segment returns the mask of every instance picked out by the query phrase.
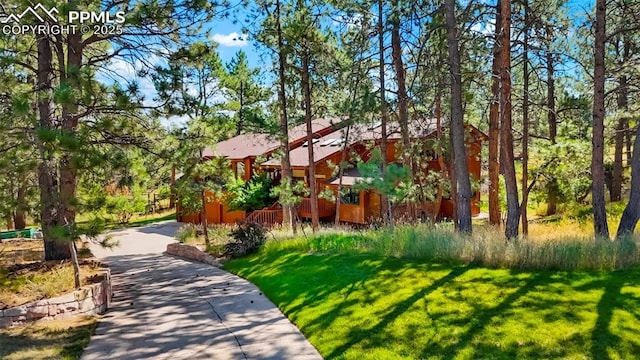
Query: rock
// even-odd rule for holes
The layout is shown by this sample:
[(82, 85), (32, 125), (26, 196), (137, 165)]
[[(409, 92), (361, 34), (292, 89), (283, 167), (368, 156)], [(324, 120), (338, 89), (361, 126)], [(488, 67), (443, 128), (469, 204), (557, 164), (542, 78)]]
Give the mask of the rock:
[(79, 301), (79, 311), (82, 313), (88, 312), (94, 310), (96, 306), (95, 305), (93, 299), (94, 298), (88, 298), (81, 301)]
[(0, 328), (2, 328), (10, 326), (13, 324), (13, 321), (11, 317), (0, 317)]
[(24, 305), (20, 306), (19, 306), (7, 309), (4, 310), (4, 316), (7, 317), (11, 317), (26, 316), (27, 312), (27, 307)]
[(92, 289), (90, 288), (86, 288), (82, 289), (74, 291), (75, 300), (78, 301), (79, 301), (83, 300), (92, 295)]
[(50, 305), (46, 304), (45, 305), (31, 306), (27, 307), (27, 311), (26, 316), (27, 320), (31, 320), (38, 319), (45, 317), (49, 315), (49, 306)]

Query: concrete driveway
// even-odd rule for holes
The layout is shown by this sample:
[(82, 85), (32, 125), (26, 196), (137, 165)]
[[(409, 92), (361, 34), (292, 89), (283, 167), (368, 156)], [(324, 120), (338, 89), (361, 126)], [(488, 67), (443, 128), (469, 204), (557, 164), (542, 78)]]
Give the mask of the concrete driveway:
[(96, 333), (82, 356), (83, 360), (108, 359), (321, 359), (320, 355), (295, 326), (255, 286), (243, 279), (211, 266), (184, 260), (162, 254), (167, 244), (175, 241), (172, 237), (181, 224), (174, 222), (167, 222), (138, 228), (115, 231), (110, 234), (121, 243), (114, 249), (91, 248), (95, 255), (109, 264), (112, 270), (114, 295), (112, 306), (101, 318)]

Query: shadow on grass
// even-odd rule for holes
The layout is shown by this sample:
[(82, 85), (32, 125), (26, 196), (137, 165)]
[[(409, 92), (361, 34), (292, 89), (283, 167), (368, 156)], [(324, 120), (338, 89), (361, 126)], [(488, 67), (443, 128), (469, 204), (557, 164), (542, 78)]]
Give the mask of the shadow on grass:
[(72, 320), (67, 323), (58, 323), (55, 328), (47, 324), (34, 324), (24, 325), (14, 328), (0, 330), (0, 358), (46, 358), (79, 359), (88, 343), (92, 334), (95, 330), (97, 323), (93, 318), (74, 322), (78, 320)]
[[(636, 322), (640, 320), (640, 313), (632, 310), (638, 303), (639, 299), (628, 293), (622, 293), (622, 288), (626, 286), (638, 286), (638, 272), (635, 270), (635, 275), (622, 271), (618, 271), (611, 274), (618, 274), (618, 276), (608, 276), (604, 280), (587, 284), (586, 289), (590, 288), (603, 289), (603, 293), (597, 305), (597, 319), (591, 335), (591, 355), (593, 359), (604, 360), (608, 360), (612, 359), (608, 349), (615, 351), (622, 345), (624, 339), (612, 332), (612, 322), (615, 310), (623, 310), (629, 312), (634, 316)], [(631, 345), (636, 354), (640, 353), (640, 339)]]
[[(232, 269), (254, 282), (295, 322), (299, 319), (303, 331), (323, 353), (327, 359), (349, 359), (364, 353), (363, 358), (392, 354), (406, 358), (430, 358), (439, 359), (472, 358), (511, 359), (518, 358), (560, 358), (580, 355), (595, 359), (627, 358), (631, 355), (640, 353), (640, 339), (637, 324), (640, 320), (640, 267), (610, 272), (572, 272), (552, 271), (524, 272), (449, 265), (434, 265), (403, 259), (378, 257), (366, 254), (308, 254), (282, 252), (275, 254), (264, 254), (232, 262)], [(326, 336), (325, 332), (339, 332), (339, 336)], [(413, 280), (430, 283), (405, 283)]]
[[(550, 277), (548, 272), (535, 274), (527, 279), (524, 284), (518, 287), (495, 306), (488, 308), (477, 306), (473, 312), (463, 320), (468, 323), (468, 329), (461, 335), (457, 341), (445, 346), (441, 344), (432, 344), (429, 348), (424, 350), (424, 353), (431, 354), (442, 354), (445, 359), (453, 359), (477, 337), (481, 335), (486, 328), (492, 324), (493, 320), (504, 315), (513, 304), (523, 297), (537, 286), (549, 283)], [(475, 354), (482, 356), (482, 349), (476, 349)], [(489, 353), (495, 353), (496, 349), (490, 349)], [(480, 280), (487, 281), (487, 279), (478, 279)]]
[(376, 335), (406, 311), (419, 300), (465, 273), (469, 269), (466, 267), (457, 267), (443, 277), (435, 281), (430, 285), (422, 289), (403, 301), (396, 304), (374, 327), (365, 329), (353, 328), (349, 333), (348, 338), (353, 339), (334, 349), (326, 358), (333, 358), (343, 353), (362, 339), (366, 339), (371, 335)]

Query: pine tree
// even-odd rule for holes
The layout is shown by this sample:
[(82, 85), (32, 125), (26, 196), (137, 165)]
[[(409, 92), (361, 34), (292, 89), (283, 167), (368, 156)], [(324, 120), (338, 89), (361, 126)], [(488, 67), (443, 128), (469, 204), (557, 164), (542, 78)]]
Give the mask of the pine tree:
[(591, 165), (592, 185), (592, 203), (594, 215), (594, 232), (597, 239), (609, 239), (609, 232), (605, 204), (604, 144), (605, 93), (605, 79), (606, 75), (605, 70), (606, 16), (606, 0), (597, 0), (596, 5), (594, 49), (594, 89), (593, 112), (592, 145), (592, 161)]
[(471, 188), (468, 169), (464, 130), (464, 116), (462, 102), (462, 86), (457, 24), (455, 11), (456, 5), (456, 0), (446, 0), (444, 5), (446, 21), (448, 46), (449, 52), (449, 62), (452, 81), (451, 82), (451, 122), (450, 124), (453, 155), (453, 165), (455, 169), (457, 201), (458, 227), (459, 231), (466, 233), (472, 233), (471, 208)]

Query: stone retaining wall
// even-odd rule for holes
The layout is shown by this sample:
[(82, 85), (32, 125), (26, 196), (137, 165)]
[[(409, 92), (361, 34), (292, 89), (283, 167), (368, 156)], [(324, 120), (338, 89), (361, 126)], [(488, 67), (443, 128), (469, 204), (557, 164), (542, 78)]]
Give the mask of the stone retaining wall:
[(178, 243), (172, 243), (167, 245), (166, 253), (172, 255), (208, 264), (215, 266), (219, 266), (218, 260), (213, 257), (205, 252), (197, 246), (189, 245)]
[(58, 297), (49, 299), (45, 299), (11, 308), (0, 310), (0, 328), (40, 320), (67, 319), (77, 315), (93, 315), (105, 312), (110, 307), (112, 294), (110, 270), (105, 268), (103, 279), (100, 283), (89, 285), (65, 295)]

